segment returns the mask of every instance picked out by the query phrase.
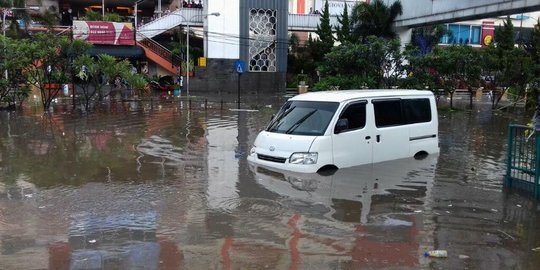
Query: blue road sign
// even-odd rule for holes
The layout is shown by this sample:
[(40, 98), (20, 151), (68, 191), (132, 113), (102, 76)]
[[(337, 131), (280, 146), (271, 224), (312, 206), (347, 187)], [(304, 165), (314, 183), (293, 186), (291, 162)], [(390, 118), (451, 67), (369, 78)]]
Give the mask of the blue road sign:
[(235, 71), (240, 74), (244, 73), (245, 69), (245, 62), (241, 60), (236, 60), (234, 64)]

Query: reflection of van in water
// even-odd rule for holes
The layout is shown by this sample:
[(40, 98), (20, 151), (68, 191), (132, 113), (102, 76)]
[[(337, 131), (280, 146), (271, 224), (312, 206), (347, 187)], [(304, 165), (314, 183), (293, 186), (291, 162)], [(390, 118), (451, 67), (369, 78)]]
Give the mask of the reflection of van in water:
[[(437, 155), (430, 155), (421, 160), (416, 160), (412, 158), (407, 158), (341, 169), (330, 175), (311, 173), (307, 174), (269, 168), (252, 163), (249, 166), (250, 171), (254, 174), (256, 182), (266, 189), (277, 194), (283, 198), (282, 203), (290, 199), (307, 203), (324, 205), (332, 216), (341, 221), (350, 221), (367, 223), (369, 214), (374, 219), (376, 215), (386, 214), (401, 214), (407, 212), (407, 203), (411, 207), (421, 207), (427, 201), (426, 196), (431, 193), (438, 159)], [(391, 205), (400, 204), (401, 208), (390, 207), (384, 211), (380, 211), (386, 206)], [(380, 204), (376, 208), (374, 204)], [(370, 214), (372, 210), (376, 212)]]
[(436, 106), (433, 94), (429, 91), (405, 90), (347, 90), (343, 91), (313, 92), (296, 96), (287, 101), (273, 119), (265, 130), (258, 134), (247, 160), (257, 164), (286, 170), (309, 173), (328, 168), (342, 168), (439, 152), (438, 141), (438, 120)]

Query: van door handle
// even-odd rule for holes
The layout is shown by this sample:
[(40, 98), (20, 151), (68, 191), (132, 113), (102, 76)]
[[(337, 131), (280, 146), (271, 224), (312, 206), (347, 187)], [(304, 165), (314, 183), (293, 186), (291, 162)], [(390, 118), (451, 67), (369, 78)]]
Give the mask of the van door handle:
[(366, 136), (365, 138), (366, 140), (370, 140), (371, 138), (371, 136)]
[(376, 142), (379, 143), (380, 141), (380, 135), (376, 135)]

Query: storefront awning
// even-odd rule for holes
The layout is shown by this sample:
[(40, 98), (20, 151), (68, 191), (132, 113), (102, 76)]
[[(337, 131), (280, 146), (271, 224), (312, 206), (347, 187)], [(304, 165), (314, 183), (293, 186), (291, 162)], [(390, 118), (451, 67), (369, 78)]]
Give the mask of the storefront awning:
[(145, 57), (145, 53), (143, 49), (137, 46), (125, 46), (109, 45), (111, 46), (103, 45), (95, 45), (89, 49), (87, 53), (92, 56), (96, 56), (101, 54), (105, 54), (120, 58), (141, 59)]

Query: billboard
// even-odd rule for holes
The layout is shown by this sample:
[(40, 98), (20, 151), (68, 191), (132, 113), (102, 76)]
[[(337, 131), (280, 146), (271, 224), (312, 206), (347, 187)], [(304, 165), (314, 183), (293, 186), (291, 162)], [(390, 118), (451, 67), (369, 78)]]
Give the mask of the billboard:
[(492, 42), (494, 38), (495, 27), (495, 23), (492, 21), (483, 21), (482, 24), (482, 38), (481, 43), (482, 47), (486, 47), (490, 45)]
[(132, 23), (123, 23), (100, 21), (73, 21), (73, 39), (81, 39), (93, 44), (118, 45), (135, 45), (134, 32)]

